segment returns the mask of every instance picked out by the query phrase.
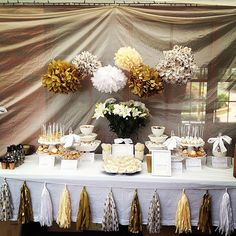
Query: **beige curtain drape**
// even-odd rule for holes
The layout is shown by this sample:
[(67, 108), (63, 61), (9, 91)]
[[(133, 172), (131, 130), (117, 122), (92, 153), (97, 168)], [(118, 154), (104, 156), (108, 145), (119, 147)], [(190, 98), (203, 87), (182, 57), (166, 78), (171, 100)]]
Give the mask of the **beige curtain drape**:
[[(105, 142), (111, 142), (115, 135), (109, 132), (107, 120), (96, 120), (92, 119), (95, 103), (104, 100), (109, 97), (115, 97), (121, 100), (133, 99), (140, 100), (129, 92), (127, 88), (115, 94), (103, 94), (94, 89), (90, 81), (84, 81), (82, 89), (74, 94), (66, 95), (55, 95), (46, 91), (41, 85), (40, 77), (46, 71), (47, 65), (54, 58), (71, 61), (73, 57), (82, 51), (87, 50), (97, 55), (104, 65), (113, 64), (114, 53), (122, 46), (132, 46), (138, 50), (148, 65), (155, 66), (162, 57), (162, 51), (170, 49), (173, 45), (178, 44), (189, 46), (193, 49), (197, 65), (201, 67), (212, 68), (207, 78), (209, 84), (224, 76), (225, 69), (235, 67), (236, 37), (236, 8), (230, 7), (169, 7), (165, 6), (154, 8), (136, 8), (115, 6), (91, 8), (61, 7), (25, 7), (0, 7), (0, 104), (8, 109), (8, 113), (0, 115), (0, 153), (4, 153), (8, 144), (25, 142), (36, 145), (41, 124), (51, 122), (60, 122), (65, 124), (67, 129), (71, 126), (75, 132), (79, 132), (79, 125), (89, 123), (95, 124), (99, 139)], [(178, 99), (178, 94), (181, 88), (174, 90), (176, 100), (170, 100), (168, 94), (157, 95), (147, 99), (141, 99), (149, 108), (152, 115), (149, 123), (145, 129), (140, 129), (137, 135), (133, 137), (134, 141), (147, 141), (151, 125), (158, 124), (166, 126), (168, 135), (173, 128), (176, 132), (176, 124), (181, 121), (181, 114), (186, 104), (190, 101), (187, 97)], [(206, 115), (206, 123), (212, 126), (211, 132), (205, 132), (205, 139), (219, 132), (214, 125), (211, 115)], [(211, 108), (215, 98), (215, 91), (208, 87), (209, 112), (214, 112)], [(225, 125), (223, 131), (228, 133), (235, 138), (236, 134), (235, 124), (233, 128)]]

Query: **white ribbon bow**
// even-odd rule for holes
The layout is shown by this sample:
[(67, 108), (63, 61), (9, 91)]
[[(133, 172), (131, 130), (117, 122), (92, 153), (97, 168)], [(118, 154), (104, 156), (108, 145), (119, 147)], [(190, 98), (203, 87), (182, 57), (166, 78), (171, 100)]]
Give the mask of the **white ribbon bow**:
[(63, 136), (60, 140), (63, 144), (64, 142), (64, 147), (66, 148), (71, 147), (75, 144), (73, 143), (77, 143), (80, 142), (80, 136), (75, 134), (68, 134), (70, 135)]
[(176, 148), (180, 142), (181, 140), (181, 138), (177, 136), (172, 136), (166, 140), (163, 144), (166, 146), (167, 146), (168, 151), (169, 150), (172, 150)]
[(4, 107), (1, 107), (0, 105), (0, 114), (8, 112), (6, 111), (8, 110)]
[(208, 139), (208, 143), (213, 143), (213, 147), (212, 149), (213, 151), (217, 151), (217, 147), (219, 146), (221, 152), (226, 152), (227, 150), (224, 144), (224, 141), (229, 144), (230, 144), (232, 140), (233, 139), (226, 135), (222, 135), (224, 136), (219, 136), (215, 138), (210, 138)]
[(121, 138), (116, 138), (118, 139), (114, 139), (114, 143), (116, 144), (120, 144), (124, 142), (126, 144), (132, 144), (133, 143), (131, 139), (129, 138), (123, 138), (125, 139)]

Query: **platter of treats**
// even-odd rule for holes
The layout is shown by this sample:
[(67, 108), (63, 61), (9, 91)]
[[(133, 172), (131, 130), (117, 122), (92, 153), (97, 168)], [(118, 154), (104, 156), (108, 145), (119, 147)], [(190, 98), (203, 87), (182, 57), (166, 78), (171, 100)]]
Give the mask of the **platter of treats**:
[(60, 155), (61, 159), (66, 160), (75, 160), (79, 159), (81, 155), (79, 151), (75, 150), (65, 149), (61, 151)]
[(202, 158), (206, 156), (206, 153), (204, 149), (202, 148), (204, 147), (190, 147), (192, 148), (186, 147), (180, 147), (176, 150), (176, 152), (177, 150), (176, 155), (179, 156), (186, 158)]
[(114, 174), (133, 174), (141, 171), (142, 169), (142, 162), (132, 156), (128, 156), (118, 157), (115, 158), (111, 156), (105, 158), (103, 158), (102, 169), (105, 173)]
[(63, 146), (59, 145), (52, 146), (44, 144), (42, 145), (40, 145), (37, 150), (36, 152), (37, 154), (41, 154), (42, 156), (42, 154), (51, 155), (56, 155), (60, 153), (63, 148), (64, 150)]
[(195, 137), (189, 136), (191, 137), (182, 137), (180, 143), (181, 146), (190, 147), (201, 147), (205, 145), (205, 143), (203, 139), (199, 137)]

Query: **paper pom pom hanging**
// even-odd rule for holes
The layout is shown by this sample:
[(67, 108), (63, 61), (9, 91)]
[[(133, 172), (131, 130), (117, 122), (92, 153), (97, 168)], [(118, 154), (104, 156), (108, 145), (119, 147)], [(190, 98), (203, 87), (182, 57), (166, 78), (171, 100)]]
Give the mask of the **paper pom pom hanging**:
[(42, 83), (44, 87), (48, 89), (48, 91), (51, 91), (55, 93), (59, 93), (68, 94), (68, 93), (77, 91), (81, 86), (81, 81), (83, 78), (79, 73), (74, 65), (62, 60), (53, 60), (53, 61), (49, 63), (48, 68), (47, 74), (43, 75), (42, 78)]
[(132, 67), (140, 65), (143, 61), (141, 56), (134, 48), (128, 47), (122, 47), (115, 53), (115, 57), (114, 58), (116, 66), (117, 66), (122, 69), (128, 71), (130, 71)]
[(157, 69), (162, 79), (167, 83), (173, 84), (182, 85), (186, 84), (189, 80), (191, 80), (197, 67), (194, 62), (194, 57), (191, 51), (191, 48), (175, 45), (172, 50), (166, 51), (163, 52), (164, 56), (164, 60), (161, 60), (159, 64), (157, 65)]
[(127, 82), (127, 78), (123, 72), (119, 69), (113, 66), (109, 65), (108, 66), (102, 67), (97, 70), (94, 74), (94, 75), (91, 79), (94, 87), (101, 92), (108, 93), (116, 92), (121, 89), (124, 88)]
[(99, 68), (103, 65), (101, 63), (96, 56), (87, 51), (84, 51), (78, 55), (72, 60), (72, 64), (74, 64), (77, 69), (78, 69), (79, 73), (83, 75), (85, 77), (91, 77), (97, 70)]
[(154, 69), (147, 65), (142, 64), (140, 65), (132, 68), (130, 72), (130, 77), (128, 81), (128, 83), (129, 87), (134, 94), (139, 96), (140, 97), (147, 97), (160, 93), (163, 89), (163, 83), (156, 69)]

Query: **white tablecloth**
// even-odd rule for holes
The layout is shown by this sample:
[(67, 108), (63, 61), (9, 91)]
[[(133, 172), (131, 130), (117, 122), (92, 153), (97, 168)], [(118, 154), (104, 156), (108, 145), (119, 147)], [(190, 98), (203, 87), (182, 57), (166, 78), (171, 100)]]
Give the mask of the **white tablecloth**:
[(72, 207), (72, 220), (75, 221), (82, 186), (86, 186), (89, 196), (93, 223), (101, 223), (103, 213), (104, 203), (109, 190), (112, 188), (119, 215), (119, 222), (124, 225), (128, 225), (130, 208), (135, 189), (137, 188), (143, 219), (143, 223), (147, 223), (147, 217), (149, 205), (153, 194), (156, 188), (160, 197), (161, 207), (161, 216), (163, 225), (175, 225), (175, 214), (178, 201), (184, 188), (188, 197), (190, 202), (192, 225), (197, 225), (199, 210), (201, 199), (207, 188), (212, 196), (212, 216), (214, 225), (218, 225), (220, 203), (226, 186), (231, 197), (234, 217), (234, 224), (236, 228), (236, 180), (233, 176), (232, 169), (213, 169), (205, 166), (201, 171), (190, 172), (186, 171), (180, 175), (174, 175), (170, 177), (161, 177), (153, 176), (146, 172), (146, 164), (143, 162), (143, 169), (141, 173), (133, 175), (110, 175), (106, 174), (101, 171), (101, 156), (96, 156), (94, 163), (79, 163), (78, 170), (61, 170), (59, 160), (57, 160), (54, 168), (50, 169), (45, 169), (39, 168), (37, 155), (28, 156), (24, 164), (14, 170), (4, 170), (0, 169), (0, 175), (1, 179), (6, 177), (8, 183), (12, 194), (14, 209), (14, 219), (16, 219), (18, 211), (20, 193), (20, 189), (25, 179), (30, 190), (35, 221), (39, 219), (40, 198), (44, 182), (46, 182), (52, 198), (54, 214), (55, 220), (57, 215), (60, 196), (66, 183), (70, 192)]

